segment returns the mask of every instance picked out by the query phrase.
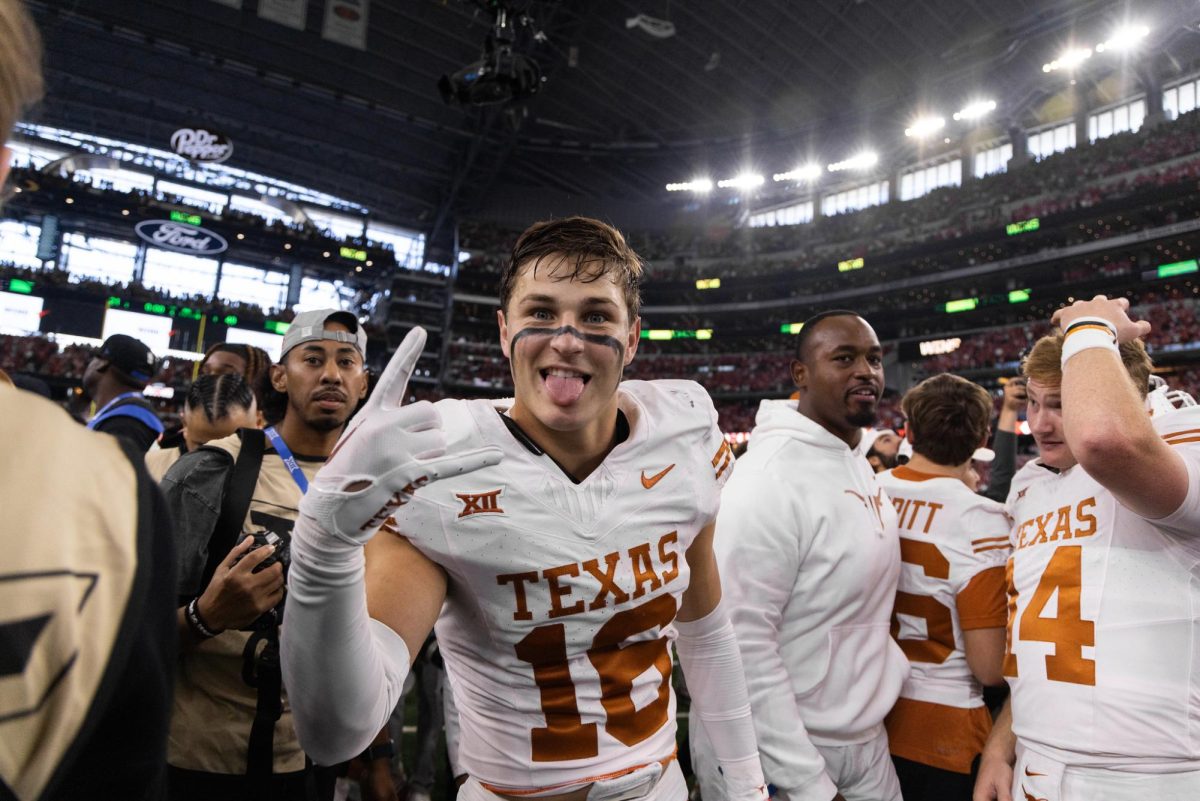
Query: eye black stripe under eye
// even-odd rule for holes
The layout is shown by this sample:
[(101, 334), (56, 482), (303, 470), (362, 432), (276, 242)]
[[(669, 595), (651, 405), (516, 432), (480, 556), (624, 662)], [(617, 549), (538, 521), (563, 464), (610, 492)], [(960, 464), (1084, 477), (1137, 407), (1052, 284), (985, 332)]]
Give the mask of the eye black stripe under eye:
[(545, 336), (552, 337), (567, 334), (589, 343), (607, 346), (611, 348), (619, 355), (624, 356), (624, 344), (618, 339), (608, 335), (585, 333), (581, 332), (572, 326), (562, 326), (554, 329), (533, 327), (528, 327), (514, 334), (510, 341), (510, 349), (515, 347), (520, 340), (528, 336)]

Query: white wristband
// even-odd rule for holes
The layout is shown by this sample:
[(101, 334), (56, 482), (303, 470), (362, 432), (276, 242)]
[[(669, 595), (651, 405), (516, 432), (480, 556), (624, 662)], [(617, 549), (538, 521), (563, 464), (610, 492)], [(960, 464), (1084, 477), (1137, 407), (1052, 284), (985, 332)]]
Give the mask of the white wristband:
[(1066, 329), (1062, 347), (1061, 365), (1064, 369), (1069, 359), (1083, 350), (1097, 348), (1106, 349), (1119, 354), (1116, 328), (1106, 319), (1094, 317), (1084, 317), (1073, 321)]

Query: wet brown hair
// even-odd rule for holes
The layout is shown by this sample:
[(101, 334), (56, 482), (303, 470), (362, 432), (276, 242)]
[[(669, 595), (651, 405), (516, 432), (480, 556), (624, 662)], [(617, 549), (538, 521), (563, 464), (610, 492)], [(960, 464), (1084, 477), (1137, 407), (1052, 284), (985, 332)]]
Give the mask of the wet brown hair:
[(611, 275), (622, 291), (631, 322), (638, 316), (640, 309), (640, 286), (644, 267), (641, 259), (617, 229), (601, 221), (581, 216), (575, 216), (562, 219), (543, 221), (533, 224), (520, 235), (501, 274), (499, 291), (501, 309), (506, 310), (519, 277), (526, 269), (536, 271), (540, 265), (555, 269), (562, 265), (567, 266), (556, 276), (560, 280), (577, 280), (586, 284)]
[(958, 466), (969, 460), (988, 434), (993, 405), (988, 392), (978, 385), (955, 375), (943, 373), (924, 380), (905, 394), (901, 403), (912, 438), (913, 450), (936, 464), (948, 466)]
[[(1022, 362), (1022, 372), (1028, 378), (1049, 386), (1060, 386), (1062, 381), (1061, 358), (1064, 336), (1061, 332), (1042, 337), (1034, 345)], [(1118, 346), (1122, 362), (1140, 396), (1144, 398), (1149, 391), (1149, 378), (1152, 372), (1152, 362), (1141, 340), (1134, 340)]]

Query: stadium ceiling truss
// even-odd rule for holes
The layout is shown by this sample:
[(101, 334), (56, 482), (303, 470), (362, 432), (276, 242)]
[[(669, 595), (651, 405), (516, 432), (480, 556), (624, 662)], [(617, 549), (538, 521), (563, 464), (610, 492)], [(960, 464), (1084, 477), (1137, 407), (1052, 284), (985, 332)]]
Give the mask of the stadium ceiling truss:
[[(545, 80), (541, 93), (519, 105), (464, 108), (442, 103), (436, 81), (477, 59), (489, 29), (488, 0), (373, 0), (366, 53), (321, 39), (322, 2), (309, 2), (307, 30), (293, 30), (256, 17), (257, 0), (244, 0), (240, 11), (211, 0), (29, 0), (46, 38), (49, 98), (34, 121), (162, 147), (176, 128), (206, 123), (234, 139), (238, 166), (292, 180), (364, 203), (386, 220), (431, 231), (486, 204), (496, 186), (626, 201), (660, 200), (664, 185), (702, 169), (732, 174), (756, 158), (834, 160), (859, 144), (873, 144), (887, 160), (905, 158), (904, 124), (925, 106), (948, 113), (981, 91), (998, 101), (1003, 124), (1023, 124), (1031, 103), (1051, 91), (1039, 66), (1079, 35), (1095, 36), (1135, 14), (1155, 27), (1155, 50), (1173, 72), (1194, 68), (1198, 37), (1185, 0), (1013, 0), (1001, 4), (970, 0), (696, 0), (512, 0), (530, 19), (522, 49), (540, 63)], [(639, 14), (672, 22), (675, 33), (662, 39), (625, 23)]]

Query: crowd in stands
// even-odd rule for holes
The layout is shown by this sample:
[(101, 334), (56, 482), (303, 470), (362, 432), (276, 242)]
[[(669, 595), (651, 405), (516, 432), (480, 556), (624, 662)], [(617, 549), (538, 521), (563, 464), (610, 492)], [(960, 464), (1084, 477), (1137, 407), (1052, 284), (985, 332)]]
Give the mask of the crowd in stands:
[[(1041, 321), (993, 329), (962, 337), (961, 345), (952, 352), (931, 357), (918, 364), (921, 374), (930, 375), (941, 372), (986, 371), (1013, 367), (1038, 338), (1050, 332), (1049, 322)], [(1145, 342), (1151, 354), (1178, 350), (1189, 345), (1200, 348), (1200, 300), (1192, 298), (1158, 300), (1151, 294), (1149, 303), (1144, 296), (1142, 302), (1132, 308), (1131, 313), (1135, 318), (1149, 321), (1153, 327)]]
[[(1179, 186), (1200, 178), (1200, 159), (1194, 156), (1200, 137), (1200, 113), (1191, 113), (1170, 124), (1106, 138), (1087, 148), (1077, 148), (955, 187), (940, 189), (922, 198), (820, 219), (811, 224), (765, 228), (736, 228), (722, 224), (695, 232), (689, 243), (677, 232), (628, 234), (649, 262), (646, 282), (648, 303), (696, 303), (781, 297), (781, 292), (799, 295), (1011, 258), (1045, 249), (1109, 238), (1194, 217), (1195, 201), (1180, 197)], [(517, 233), (492, 224), (464, 226), (463, 243), (474, 256), (460, 268), (459, 286), (466, 291), (494, 294), (495, 278)], [(1002, 236), (1005, 222), (1042, 217), (1042, 231), (1009, 239)], [(716, 292), (695, 292), (685, 282), (721, 276), (724, 285)], [(838, 275), (837, 261), (865, 256), (866, 269)], [(789, 284), (752, 279), (788, 274)], [(1096, 207), (1102, 218), (1076, 219)], [(1131, 203), (1131, 195), (1150, 192), (1143, 201)], [(1067, 213), (1058, 224), (1045, 220)], [(1079, 264), (1074, 268), (1081, 271), (1095, 265)]]

